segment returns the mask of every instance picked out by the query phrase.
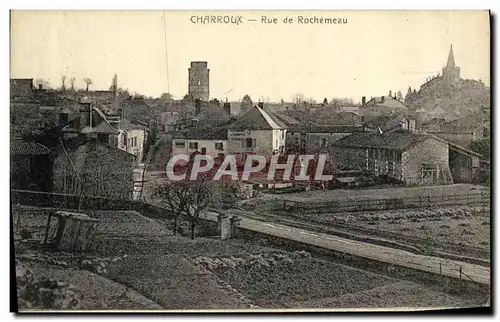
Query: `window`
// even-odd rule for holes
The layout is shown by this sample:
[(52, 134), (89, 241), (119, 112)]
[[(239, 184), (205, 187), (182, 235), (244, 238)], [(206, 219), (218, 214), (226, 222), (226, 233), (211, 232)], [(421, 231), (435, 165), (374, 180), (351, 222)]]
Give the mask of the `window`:
[(175, 144), (175, 148), (185, 148), (185, 141), (176, 141)]
[(400, 162), (402, 158), (402, 156), (400, 152), (396, 152), (396, 161)]
[(198, 147), (198, 142), (189, 142), (189, 149), (196, 149), (197, 151)]
[(244, 147), (249, 148), (254, 147), (255, 145), (255, 139), (251, 138), (246, 138), (244, 142)]
[(134, 137), (134, 147), (137, 147), (137, 137)]
[(215, 149), (219, 151), (222, 151), (224, 149), (223, 146), (223, 142), (216, 142), (215, 145)]

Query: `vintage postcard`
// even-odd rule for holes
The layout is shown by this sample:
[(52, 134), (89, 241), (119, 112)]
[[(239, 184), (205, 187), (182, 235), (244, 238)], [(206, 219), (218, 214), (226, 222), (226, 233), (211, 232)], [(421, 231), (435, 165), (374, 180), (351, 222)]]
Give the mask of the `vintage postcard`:
[(11, 11), (10, 138), (10, 179), (12, 266), (15, 312), (51, 312), (58, 311), (143, 312), (407, 311), (477, 308), (490, 313), (491, 265), (490, 120), (490, 11), (171, 11)]

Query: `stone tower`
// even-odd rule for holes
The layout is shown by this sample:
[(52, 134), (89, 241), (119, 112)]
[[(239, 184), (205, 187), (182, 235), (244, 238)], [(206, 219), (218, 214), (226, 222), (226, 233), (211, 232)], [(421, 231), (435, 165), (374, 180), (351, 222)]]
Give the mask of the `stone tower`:
[(460, 80), (460, 68), (455, 65), (455, 63), (452, 44), (451, 45), (448, 58), (447, 65), (442, 69), (443, 79), (446, 85), (449, 87), (459, 82)]
[(191, 63), (189, 70), (188, 68), (189, 73), (188, 94), (191, 98), (195, 99), (199, 99), (202, 101), (209, 101), (209, 75), (208, 62), (196, 61)]

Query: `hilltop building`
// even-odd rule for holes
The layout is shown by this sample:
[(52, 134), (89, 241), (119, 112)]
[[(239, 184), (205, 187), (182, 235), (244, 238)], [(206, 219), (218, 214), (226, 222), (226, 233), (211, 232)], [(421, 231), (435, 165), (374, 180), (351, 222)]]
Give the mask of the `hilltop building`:
[(203, 61), (192, 61), (190, 67), (188, 70), (189, 75), (188, 90), (188, 96), (193, 99), (198, 99), (202, 101), (209, 102), (209, 77), (210, 71), (208, 68), (208, 63)]

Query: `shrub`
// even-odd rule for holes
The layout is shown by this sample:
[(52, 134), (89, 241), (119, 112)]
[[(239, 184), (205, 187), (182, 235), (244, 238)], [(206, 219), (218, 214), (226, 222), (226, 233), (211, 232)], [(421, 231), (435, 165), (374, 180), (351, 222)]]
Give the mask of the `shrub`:
[(70, 284), (64, 281), (53, 280), (44, 276), (37, 279), (32, 270), (25, 265), (17, 262), (16, 269), (18, 304), (20, 309), (57, 309), (61, 310), (78, 309), (80, 305), (79, 297), (76, 289)]

